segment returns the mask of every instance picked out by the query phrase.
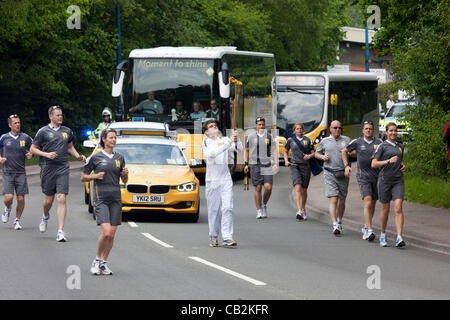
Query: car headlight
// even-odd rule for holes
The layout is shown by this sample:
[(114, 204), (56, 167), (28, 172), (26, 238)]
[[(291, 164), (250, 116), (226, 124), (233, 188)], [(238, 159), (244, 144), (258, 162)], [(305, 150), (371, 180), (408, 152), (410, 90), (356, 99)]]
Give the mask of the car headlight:
[(196, 190), (197, 184), (194, 182), (190, 182), (188, 183), (182, 184), (177, 186), (177, 190), (181, 192), (191, 192)]

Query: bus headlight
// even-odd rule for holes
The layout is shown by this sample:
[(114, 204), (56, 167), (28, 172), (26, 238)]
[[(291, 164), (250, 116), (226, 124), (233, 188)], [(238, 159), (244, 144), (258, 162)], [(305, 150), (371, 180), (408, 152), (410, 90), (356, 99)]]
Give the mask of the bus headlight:
[(190, 182), (188, 183), (182, 184), (177, 186), (177, 190), (181, 192), (191, 192), (196, 190), (197, 184), (194, 182)]
[(321, 140), (325, 137), (326, 133), (326, 130), (322, 130), (317, 138), (315, 139), (314, 144), (319, 144)]

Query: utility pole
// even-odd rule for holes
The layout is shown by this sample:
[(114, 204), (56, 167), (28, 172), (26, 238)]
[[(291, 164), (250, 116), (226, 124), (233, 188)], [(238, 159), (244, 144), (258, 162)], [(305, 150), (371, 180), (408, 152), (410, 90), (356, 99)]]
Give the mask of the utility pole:
[(365, 53), (365, 71), (368, 72), (370, 71), (369, 58), (370, 60), (369, 45), (368, 27), (366, 24), (365, 31), (365, 44), (366, 48)]

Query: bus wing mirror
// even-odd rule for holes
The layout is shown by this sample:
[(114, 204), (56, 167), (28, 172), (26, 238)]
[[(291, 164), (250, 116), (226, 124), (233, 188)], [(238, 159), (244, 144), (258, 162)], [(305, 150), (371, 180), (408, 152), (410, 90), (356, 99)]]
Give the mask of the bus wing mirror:
[(127, 61), (126, 61), (119, 63), (116, 68), (114, 74), (112, 86), (112, 96), (114, 97), (118, 97), (120, 96), (122, 92), (122, 88), (125, 75), (123, 68), (126, 68), (128, 65)]
[(112, 96), (114, 97), (118, 97), (121, 95), (122, 91), (123, 82), (125, 75), (125, 73), (121, 70), (117, 70), (116, 68), (115, 74), (113, 79), (112, 88)]
[(224, 71), (219, 72), (218, 76), (219, 78), (219, 89), (221, 98), (229, 98), (230, 96), (230, 88), (229, 75), (228, 70), (224, 70)]

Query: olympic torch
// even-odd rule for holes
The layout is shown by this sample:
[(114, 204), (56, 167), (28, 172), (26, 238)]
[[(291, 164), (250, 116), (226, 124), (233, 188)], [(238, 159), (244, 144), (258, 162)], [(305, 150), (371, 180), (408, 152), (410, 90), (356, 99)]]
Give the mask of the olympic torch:
[[(243, 83), (240, 81), (232, 77), (230, 77), (230, 82), (235, 84), (235, 94), (232, 113), (232, 126), (233, 130), (237, 130), (237, 124), (240, 106), (241, 106), (241, 100), (243, 88)], [(249, 190), (248, 181), (248, 176), (249, 175), (245, 174), (244, 181), (244, 190)], [(235, 151), (234, 156), (234, 164), (233, 166), (235, 170), (236, 168), (237, 158), (237, 154)]]

